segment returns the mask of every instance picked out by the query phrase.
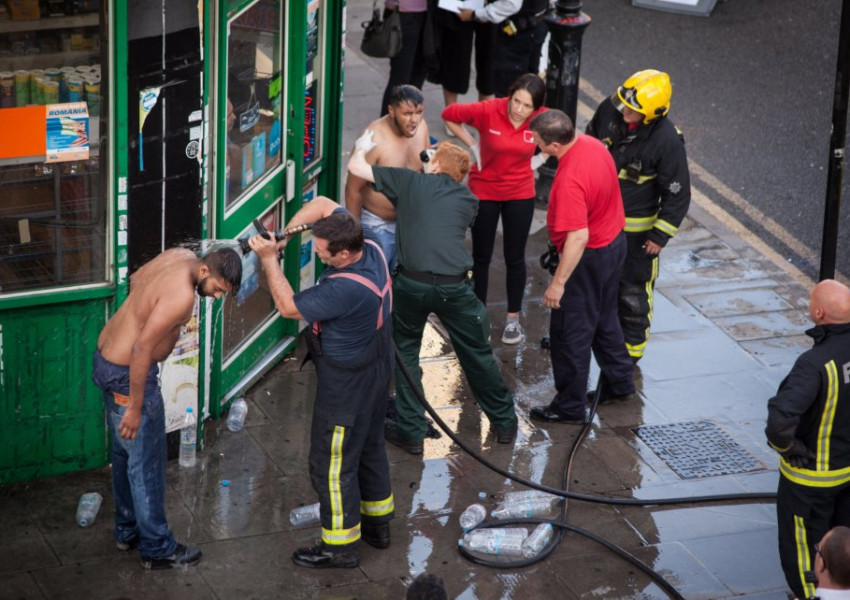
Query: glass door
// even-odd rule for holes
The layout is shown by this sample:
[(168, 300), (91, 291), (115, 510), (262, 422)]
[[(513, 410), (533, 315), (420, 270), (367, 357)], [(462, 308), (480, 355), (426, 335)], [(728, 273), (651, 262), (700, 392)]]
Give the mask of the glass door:
[[(217, 144), (215, 178), (215, 238), (231, 240), (255, 234), (254, 220), (259, 220), (267, 230), (282, 228), (286, 166), (284, 162), (286, 121), (284, 102), (284, 8), (282, 0), (257, 0), (252, 2), (226, 3), (227, 9), (220, 20), (216, 101)], [(280, 317), (269, 293), (265, 276), (254, 255), (250, 253), (243, 258), (243, 282), (239, 294), (226, 298), (219, 313), (207, 317), (213, 325), (213, 353), (210, 377), (210, 410), (214, 414), (253, 378), (252, 374), (262, 369), (263, 358), (276, 355), (276, 349), (287, 343), (287, 334), (296, 327)]]

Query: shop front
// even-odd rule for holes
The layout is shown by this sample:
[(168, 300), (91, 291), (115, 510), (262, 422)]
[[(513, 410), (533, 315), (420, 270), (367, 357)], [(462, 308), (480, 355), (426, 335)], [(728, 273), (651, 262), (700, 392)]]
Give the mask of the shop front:
[[(164, 249), (183, 244), (201, 252), (256, 232), (255, 223), (278, 230), (306, 199), (320, 193), (334, 195), (339, 188), (343, 4), (329, 0), (259, 0), (200, 2), (196, 0), (35, 2), (0, 0), (0, 413), (0, 484), (101, 466), (107, 462), (107, 440), (101, 397), (90, 380), (91, 357), (100, 328), (128, 294), (131, 273)], [(162, 386), (169, 430), (175, 430), (187, 405), (209, 418), (217, 416), (294, 345), (300, 325), (277, 315), (261, 269), (250, 253), (243, 258), (243, 286), (239, 293), (220, 301), (200, 300), (173, 353), (162, 366)], [(283, 270), (296, 288), (314, 283), (316, 271), (309, 238), (287, 246)]]

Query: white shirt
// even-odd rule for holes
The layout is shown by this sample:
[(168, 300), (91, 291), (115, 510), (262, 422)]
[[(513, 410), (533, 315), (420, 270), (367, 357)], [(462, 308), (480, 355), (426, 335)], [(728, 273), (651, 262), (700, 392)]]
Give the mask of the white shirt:
[(841, 590), (835, 589), (817, 588), (814, 596), (820, 600), (850, 600), (850, 590)]

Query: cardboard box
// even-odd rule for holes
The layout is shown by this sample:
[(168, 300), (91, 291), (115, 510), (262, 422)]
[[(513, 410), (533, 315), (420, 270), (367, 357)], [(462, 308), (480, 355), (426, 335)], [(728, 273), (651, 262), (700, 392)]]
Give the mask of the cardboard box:
[(38, 0), (7, 0), (7, 3), (12, 20), (34, 20), (40, 18), (39, 4)]

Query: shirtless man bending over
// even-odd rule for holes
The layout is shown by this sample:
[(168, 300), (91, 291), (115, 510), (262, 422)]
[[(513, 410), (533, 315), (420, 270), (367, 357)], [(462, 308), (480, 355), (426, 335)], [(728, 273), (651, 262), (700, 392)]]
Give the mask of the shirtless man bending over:
[[(387, 114), (371, 123), (365, 128), (374, 132), (373, 141), (378, 145), (365, 155), (369, 165), (405, 168), (422, 171), (420, 152), (430, 147), (427, 125), (424, 121), (424, 97), (419, 89), (410, 85), (396, 86), (391, 94)], [(370, 182), (349, 173), (345, 189), (345, 203), (348, 211), (373, 231), (381, 244), (391, 271), (396, 267), (395, 238), (395, 209), (384, 194), (376, 191)]]
[(168, 527), (165, 512), (165, 487), (166, 445), (164, 408), (158, 380), (158, 363), (171, 353), (182, 328), (192, 316), (195, 293), (216, 298), (239, 291), (242, 273), (241, 257), (232, 249), (217, 250), (200, 259), (190, 249), (176, 248), (165, 251), (139, 269), (130, 279), (130, 294), (100, 333), (94, 358), (93, 381), (103, 392), (112, 444), (112, 467), (115, 520), (114, 534), (117, 547), (122, 550), (138, 549), (142, 558), (142, 566), (148, 569), (161, 569), (198, 563), (202, 551), (179, 544)]

